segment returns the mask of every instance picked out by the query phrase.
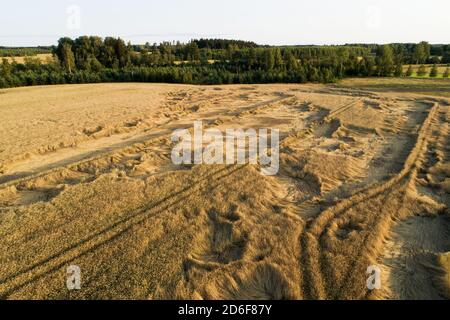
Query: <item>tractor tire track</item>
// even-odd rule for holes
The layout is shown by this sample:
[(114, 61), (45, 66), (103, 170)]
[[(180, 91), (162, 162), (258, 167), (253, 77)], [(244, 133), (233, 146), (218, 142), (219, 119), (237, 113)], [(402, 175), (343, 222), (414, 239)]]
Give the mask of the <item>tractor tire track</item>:
[[(302, 249), (301, 256), (302, 271), (303, 277), (302, 283), (304, 294), (307, 299), (316, 299), (339, 298), (328, 294), (328, 288), (331, 284), (325, 283), (323, 270), (324, 264), (324, 256), (327, 251), (326, 247), (323, 247), (324, 238), (331, 224), (350, 210), (375, 198), (386, 193), (385, 197), (389, 196), (390, 190), (403, 185), (409, 182), (411, 176), (417, 168), (417, 162), (421, 154), (425, 151), (426, 143), (430, 129), (430, 124), (435, 117), (439, 109), (439, 105), (435, 104), (431, 109), (418, 134), (415, 145), (407, 159), (401, 172), (387, 182), (380, 185), (373, 186), (361, 191), (350, 198), (342, 201), (335, 206), (326, 210), (307, 228), (305, 233), (301, 235), (300, 240)], [(366, 239), (357, 250), (359, 253), (358, 257), (363, 253), (371, 239)], [(351, 274), (359, 261), (355, 261), (351, 267), (347, 270), (347, 275)], [(340, 284), (341, 289), (354, 283)], [(380, 225), (376, 218), (372, 223), (376, 226)], [(390, 218), (380, 215), (379, 220)], [(399, 207), (403, 207), (403, 200)]]
[[(132, 215), (109, 226), (73, 245), (45, 259), (38, 262), (27, 268), (7, 277), (0, 279), (0, 298), (6, 299), (10, 295), (19, 289), (30, 283), (63, 266), (67, 263), (96, 249), (125, 233), (133, 227), (145, 221), (146, 219), (164, 211), (188, 198), (189, 196), (207, 188), (209, 189), (217, 187), (223, 179), (238, 172), (243, 169), (247, 165), (222, 168), (201, 178), (194, 184), (176, 192), (154, 204), (150, 207), (145, 207), (139, 210)], [(211, 180), (215, 183), (211, 187)]]

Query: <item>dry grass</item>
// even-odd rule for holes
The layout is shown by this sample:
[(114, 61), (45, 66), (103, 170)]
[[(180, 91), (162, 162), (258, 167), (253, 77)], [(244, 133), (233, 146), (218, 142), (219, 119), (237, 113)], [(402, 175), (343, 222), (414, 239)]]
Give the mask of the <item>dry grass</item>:
[[(30, 58), (37, 59), (42, 63), (48, 63), (54, 61), (55, 58), (54, 58), (53, 54), (49, 53), (44, 53), (46, 54), (39, 54), (32, 56), (25, 56), (9, 57), (5, 57), (8, 61), (8, 62), (12, 63), (15, 62), (19, 64), (23, 64), (25, 63), (27, 58)], [(0, 64), (1, 62), (2, 58), (1, 60), (0, 58)]]
[[(442, 98), (425, 97), (410, 93), (374, 92), (358, 88), (313, 85), (193, 86), (130, 84), (104, 84), (10, 89), (1, 91), (0, 113), (7, 120), (2, 127), (0, 158), (3, 164), (0, 182), (0, 297), (7, 299), (335, 299), (399, 298), (436, 297), (446, 287), (446, 278), (439, 277), (437, 282), (411, 281), (401, 261), (408, 261), (420, 279), (436, 278), (436, 270), (447, 267), (434, 258), (450, 250), (450, 242), (441, 219), (449, 204), (449, 102)], [(189, 127), (200, 118), (206, 127), (278, 128), (281, 132), (280, 173), (274, 177), (263, 177), (256, 165), (174, 166), (170, 159), (172, 129)], [(374, 263), (382, 266), (384, 290), (370, 293), (366, 287), (366, 268)], [(80, 265), (82, 272), (82, 291), (68, 291), (65, 285), (67, 265)], [(424, 250), (430, 250), (430, 256), (422, 256)], [(415, 220), (425, 215), (427, 220)], [(403, 246), (411, 243), (411, 250)]]

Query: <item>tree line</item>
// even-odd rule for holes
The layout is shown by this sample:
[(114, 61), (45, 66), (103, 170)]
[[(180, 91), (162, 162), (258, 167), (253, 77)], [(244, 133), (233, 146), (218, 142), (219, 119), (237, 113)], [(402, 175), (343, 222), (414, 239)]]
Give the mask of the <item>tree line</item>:
[[(140, 82), (161, 82), (195, 84), (268, 83), (293, 83), (316, 82), (327, 83), (349, 76), (404, 76), (403, 64), (411, 62), (418, 63), (428, 62), (436, 48), (425, 42), (413, 45), (402, 44), (382, 45), (307, 46), (287, 46), (281, 47), (259, 46), (252, 42), (218, 39), (203, 39), (182, 43), (165, 42), (158, 44), (133, 45), (118, 38), (89, 36), (83, 36), (75, 39), (61, 38), (53, 49), (55, 60), (47, 64), (33, 58), (25, 58), (25, 64), (11, 63), (4, 59), (0, 66), (0, 88), (8, 87), (50, 84), (135, 81)], [(442, 45), (441, 50), (443, 60), (450, 47)]]
[(39, 54), (51, 54), (53, 50), (53, 47), (1, 47), (0, 45), (0, 57), (12, 57), (27, 56), (31, 56)]

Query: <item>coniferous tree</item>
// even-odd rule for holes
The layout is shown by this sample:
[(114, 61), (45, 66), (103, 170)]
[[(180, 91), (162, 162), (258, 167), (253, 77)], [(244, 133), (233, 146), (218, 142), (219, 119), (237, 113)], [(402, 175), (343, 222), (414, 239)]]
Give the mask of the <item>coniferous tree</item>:
[[(41, 63), (29, 58), (25, 64), (10, 64), (10, 79), (5, 80), (4, 74), (8, 66), (0, 67), (1, 87), (39, 84), (125, 81), (178, 82), (213, 84), (222, 83), (306, 82), (305, 81), (329, 82), (345, 76), (370, 76), (376, 74), (384, 76), (401, 75), (404, 63), (411, 64), (414, 54), (420, 61), (429, 62), (429, 52), (434, 56), (447, 54), (450, 50), (450, 46), (434, 45), (430, 51), (427, 42), (415, 45), (399, 44), (380, 46), (349, 45), (343, 46), (271, 47), (252, 45), (237, 41), (200, 39), (186, 43), (165, 42), (158, 44), (132, 45), (116, 38), (80, 37), (74, 40), (67, 38), (61, 38), (55, 51), (59, 63)], [(26, 49), (9, 49), (0, 48), (0, 55), (13, 53), (35, 52), (36, 48)], [(409, 77), (413, 74), (413, 67), (409, 66), (406, 73)], [(196, 63), (187, 64), (174, 62), (186, 60)], [(424, 76), (428, 73), (424, 66)], [(210, 64), (207, 60), (215, 60)], [(374, 49), (377, 54), (373, 56)]]
[(422, 64), (422, 66), (421, 64), (417, 72), (417, 75), (421, 77), (425, 76), (427, 72), (426, 69), (425, 65)]
[(449, 78), (450, 76), (450, 68), (448, 67), (447, 67), (444, 72), (443, 74), (443, 78)]
[(192, 43), (190, 50), (191, 52), (192, 59), (195, 61), (199, 61), (200, 59), (200, 52), (198, 47), (196, 43)]
[(256, 49), (251, 47), (248, 53), (247, 63), (250, 70), (252, 70), (254, 66), (255, 66), (257, 62), (257, 58)]
[(266, 49), (264, 50), (263, 63), (264, 69), (267, 71), (272, 71), (275, 65), (275, 59), (274, 54), (272, 49)]
[(409, 65), (407, 71), (406, 70), (406, 75), (407, 77), (411, 77), (413, 74), (413, 69), (411, 65)]
[(394, 48), (394, 64), (395, 62), (394, 74), (396, 77), (400, 77), (403, 76), (403, 67), (404, 55), (405, 55), (403, 46), (395, 45)]
[(401, 63), (397, 63), (399, 64), (396, 64), (394, 72), (394, 76), (399, 77), (403, 76), (403, 65)]
[(293, 71), (293, 70), (297, 70), (299, 66), (299, 64), (297, 60), (291, 51), (287, 50), (285, 53), (285, 62), (287, 69)]
[(273, 52), (274, 56), (274, 66), (276, 69), (280, 69), (284, 66), (284, 62), (282, 57), (281, 50), (279, 48), (275, 48)]
[(437, 64), (434, 64), (430, 71), (430, 72), (429, 76), (434, 78), (435, 77), (439, 76), (438, 75), (438, 69), (436, 65)]
[(390, 45), (383, 45), (378, 47), (376, 61), (377, 59), (377, 65), (378, 75), (381, 76), (390, 76), (394, 70), (394, 56), (392, 48)]

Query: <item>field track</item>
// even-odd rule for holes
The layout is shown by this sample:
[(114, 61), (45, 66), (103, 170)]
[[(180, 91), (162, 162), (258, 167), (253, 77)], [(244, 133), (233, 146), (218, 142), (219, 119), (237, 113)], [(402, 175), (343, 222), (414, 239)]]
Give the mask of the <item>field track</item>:
[[(358, 299), (364, 297), (364, 285), (361, 283), (359, 295), (341, 295), (344, 293), (351, 292), (355, 282), (361, 279), (361, 273), (367, 266), (370, 260), (374, 261), (382, 239), (379, 235), (386, 234), (392, 221), (401, 217), (406, 206), (408, 186), (416, 176), (421, 164), (420, 159), (429, 151), (427, 148), (433, 128), (433, 122), (439, 126), (438, 116), (440, 111), (443, 107), (436, 103), (431, 109), (417, 136), (417, 142), (409, 155), (401, 172), (385, 183), (375, 185), (358, 193), (321, 213), (301, 237), (302, 251), (303, 280), (306, 297), (310, 299)], [(341, 224), (353, 210), (357, 210), (361, 217), (358, 221), (357, 232), (367, 233), (360, 243), (346, 244), (348, 246), (353, 246), (352, 253), (356, 257), (365, 257), (363, 259), (350, 262), (344, 275), (340, 275), (338, 282), (324, 281), (324, 277), (332, 278), (333, 258), (328, 255), (327, 242), (332, 235), (330, 231), (334, 226)], [(324, 283), (333, 283), (333, 288), (329, 287)], [(395, 197), (391, 195), (400, 193)], [(314, 269), (314, 274), (310, 273)]]

